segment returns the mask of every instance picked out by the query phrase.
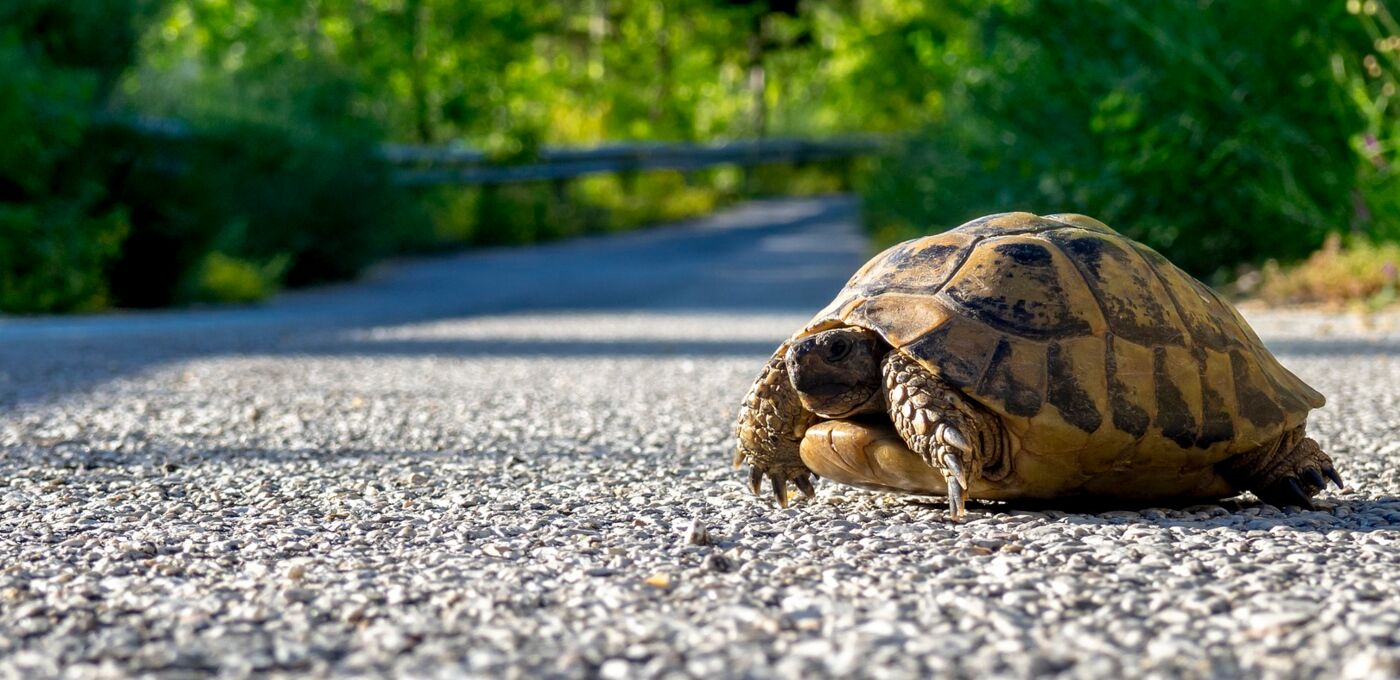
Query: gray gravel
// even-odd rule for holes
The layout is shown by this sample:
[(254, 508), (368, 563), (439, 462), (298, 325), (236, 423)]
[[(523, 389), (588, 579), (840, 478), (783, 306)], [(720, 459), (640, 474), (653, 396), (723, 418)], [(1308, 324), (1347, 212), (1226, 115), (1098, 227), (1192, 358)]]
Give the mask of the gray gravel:
[(287, 296), (264, 308), (0, 323), (0, 677), (246, 674), (538, 677), (917, 676), (1400, 677), (1400, 440), (1400, 333), (1389, 316), (1369, 323), (1315, 313), (1248, 312), (1284, 362), (1330, 398), (1311, 426), (1350, 484), (1307, 512), (1242, 501), (1184, 508), (1119, 509), (978, 505), (964, 524), (949, 524), (942, 503), (822, 485), (816, 498), (782, 511), (749, 495), (728, 465), (735, 406), (770, 348), (828, 299), (866, 255), (846, 199), (755, 203), (691, 225), (610, 239), (397, 264), (362, 284)]

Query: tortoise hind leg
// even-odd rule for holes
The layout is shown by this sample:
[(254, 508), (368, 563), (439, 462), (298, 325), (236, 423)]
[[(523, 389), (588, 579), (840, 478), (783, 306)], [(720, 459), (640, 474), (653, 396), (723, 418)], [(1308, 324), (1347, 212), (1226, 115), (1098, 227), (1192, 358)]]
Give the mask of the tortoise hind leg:
[(966, 493), (973, 482), (984, 477), (1000, 478), (1008, 472), (1006, 435), (1000, 421), (931, 373), (915, 360), (898, 351), (892, 351), (886, 356), (882, 367), (889, 414), (895, 427), (910, 449), (921, 456), (927, 464), (942, 472), (946, 481), (951, 516), (956, 520), (963, 516)]
[(1249, 452), (1231, 458), (1216, 464), (1220, 474), (1237, 489), (1251, 491), (1264, 502), (1280, 507), (1291, 505), (1313, 509), (1311, 498), (1324, 488), (1329, 480), (1341, 488), (1343, 483), (1330, 458), (1313, 439), (1307, 437), (1303, 425), (1285, 433), (1275, 440)]

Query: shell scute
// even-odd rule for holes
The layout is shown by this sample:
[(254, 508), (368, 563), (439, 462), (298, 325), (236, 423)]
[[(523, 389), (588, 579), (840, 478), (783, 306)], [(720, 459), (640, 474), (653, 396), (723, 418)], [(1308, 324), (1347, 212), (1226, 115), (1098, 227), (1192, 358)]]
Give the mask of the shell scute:
[(1106, 337), (1106, 362), (1107, 384), (1111, 418), (1115, 427), (1138, 438), (1145, 436), (1156, 408), (1156, 393), (1151, 389), (1154, 359), (1151, 349), (1110, 335)]
[(1152, 380), (1155, 390), (1157, 412), (1153, 423), (1162, 436), (1174, 442), (1183, 449), (1195, 447), (1202, 410), (1202, 399), (1200, 379), (1196, 363), (1187, 350), (1177, 347), (1155, 346), (1153, 350), (1153, 373)]
[(905, 346), (904, 350), (924, 365), (933, 369), (946, 381), (953, 386), (964, 389), (972, 388), (979, 382), (1000, 338), (996, 334), (987, 332), (984, 326), (955, 316), (924, 336)]
[(1104, 327), (1103, 318), (1089, 291), (1066, 257), (1050, 243), (1032, 236), (1012, 236), (988, 240), (978, 244), (961, 267), (938, 295), (961, 313), (1005, 333), (1020, 337), (1042, 340), (1091, 334)]
[(1257, 428), (1266, 428), (1283, 421), (1285, 415), (1282, 408), (1261, 387), (1268, 384), (1256, 361), (1243, 350), (1237, 349), (1229, 352), (1233, 386), (1236, 394), (1239, 414)]
[(1015, 342), (1010, 338), (1002, 337), (998, 341), (983, 375), (975, 389), (983, 398), (997, 401), (1005, 413), (1012, 416), (1031, 417), (1040, 412), (1046, 387), (1046, 366), (1045, 347), (1037, 343)]
[(1120, 236), (1117, 232), (1106, 224), (1094, 218), (1081, 214), (1065, 213), (1044, 216), (1046, 220), (1051, 220), (1076, 227), (1085, 230), (1107, 235)]
[(864, 328), (877, 329), (892, 346), (900, 347), (924, 337), (947, 321), (952, 313), (941, 305), (931, 305), (921, 296), (903, 293), (887, 293), (869, 299), (863, 304), (851, 310), (844, 318), (847, 323)]
[(1063, 250), (1078, 269), (1102, 310), (1108, 329), (1120, 337), (1143, 344), (1157, 345), (1162, 344), (1183, 345), (1185, 340), (1181, 321), (1163, 284), (1143, 259), (1130, 251), (1119, 238), (1107, 237), (1103, 234), (1075, 228), (1047, 232), (1044, 236)]
[(1206, 449), (1223, 442), (1230, 442), (1235, 436), (1234, 415), (1236, 411), (1229, 356), (1223, 353), (1198, 347), (1193, 352), (1199, 367), (1202, 399), (1202, 420), (1195, 444), (1197, 448)]
[(1064, 223), (1025, 212), (1009, 212), (990, 215), (970, 221), (953, 230), (949, 233), (960, 233), (978, 237), (990, 237), (1034, 233), (1062, 227)]
[(1046, 354), (1047, 376), (1046, 400), (1066, 423), (1086, 433), (1096, 432), (1103, 423), (1103, 407), (1106, 395), (1101, 342), (1097, 339), (1089, 338), (1065, 343), (1051, 342)]
[(1231, 317), (1226, 305), (1213, 292), (1179, 269), (1154, 250), (1140, 244), (1132, 243), (1132, 247), (1155, 269), (1157, 276), (1174, 302), (1179, 316), (1194, 342), (1203, 347), (1214, 350), (1226, 350), (1244, 345), (1246, 336), (1236, 328), (1232, 328), (1224, 322)]
[(976, 237), (955, 231), (941, 234), (908, 241), (884, 252), (874, 260), (874, 265), (860, 277), (854, 288), (869, 297), (890, 293), (909, 293), (926, 295), (941, 288), (961, 264)]

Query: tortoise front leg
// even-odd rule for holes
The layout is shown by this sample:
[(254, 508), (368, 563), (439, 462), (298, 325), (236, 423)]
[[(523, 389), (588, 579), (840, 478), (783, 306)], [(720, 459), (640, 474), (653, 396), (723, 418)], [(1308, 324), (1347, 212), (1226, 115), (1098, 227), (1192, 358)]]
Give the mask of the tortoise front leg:
[(943, 473), (948, 489), (950, 513), (955, 521), (965, 515), (965, 497), (972, 483), (984, 476), (984, 471), (996, 470), (998, 478), (1005, 474), (1008, 445), (1005, 431), (998, 419), (935, 376), (915, 360), (899, 351), (892, 351), (885, 358), (882, 367), (889, 414), (896, 429), (911, 449), (922, 457), (926, 463)]
[(765, 475), (770, 480), (774, 494), (781, 506), (787, 507), (787, 486), (790, 481), (808, 496), (813, 496), (812, 473), (800, 458), (800, 444), (807, 429), (815, 420), (814, 415), (803, 407), (789, 378), (785, 361), (788, 345), (783, 344), (766, 365), (741, 405), (737, 427), (737, 445), (734, 461), (735, 467), (741, 467), (746, 460), (751, 466), (749, 484), (755, 494), (760, 493)]

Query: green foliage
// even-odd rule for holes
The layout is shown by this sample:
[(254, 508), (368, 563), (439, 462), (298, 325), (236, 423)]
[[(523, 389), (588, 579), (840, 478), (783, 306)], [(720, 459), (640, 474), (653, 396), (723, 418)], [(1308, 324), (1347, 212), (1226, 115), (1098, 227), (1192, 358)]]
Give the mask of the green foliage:
[(738, 196), (738, 184), (725, 173), (701, 173), (688, 177), (680, 172), (661, 171), (627, 176), (595, 175), (563, 184), (535, 183), (473, 188), (443, 188), (428, 193), (423, 199), (432, 218), (432, 238), (413, 244), (418, 250), (466, 244), (486, 246), (519, 245), (606, 232), (625, 231), (645, 225), (688, 219), (710, 212)]
[[(461, 139), (503, 157), (528, 157), (541, 143), (578, 143), (620, 138), (704, 138), (769, 129), (788, 93), (812, 91), (799, 75), (825, 50), (810, 35), (851, 30), (837, 15), (784, 13), (780, 20), (746, 9), (693, 0), (665, 6), (640, 0), (535, 6), (502, 0), (325, 0), (314, 3), (207, 0), (18, 0), (4, 7), (0, 118), (13, 137), (0, 147), (0, 193), (8, 225), (54, 224), (40, 239), (16, 225), (1, 235), (8, 279), (6, 309), (33, 311), (253, 299), (278, 287), (344, 278), (392, 252), (460, 244), (515, 244), (620, 229), (700, 214), (736, 195), (743, 188), (722, 172), (687, 178), (674, 173), (591, 179), (563, 186), (535, 185), (412, 193), (395, 190), (371, 155), (380, 141)], [(188, 129), (176, 135), (131, 127), (133, 113), (184, 121)], [(755, 96), (752, 74), (767, 67), (775, 74)]]
[(775, 196), (780, 195), (811, 196), (852, 190), (851, 180), (859, 171), (857, 162), (851, 158), (842, 160), (815, 162), (795, 166), (780, 164), (759, 165), (749, 170), (748, 191), (756, 196)]
[(268, 123), (224, 121), (175, 139), (160, 139), (119, 126), (103, 130), (101, 153), (95, 155), (116, 194), (131, 207), (132, 231), (120, 257), (109, 271), (114, 300), (125, 306), (156, 306), (210, 299), (203, 281), (210, 251), (253, 263), (282, 263), (264, 283), (298, 285), (346, 278), (398, 249), (400, 242), (428, 228), (409, 196), (391, 186), (384, 168), (372, 160), (370, 147), (341, 137), (311, 137)]
[(584, 215), (597, 229), (616, 232), (634, 229), (642, 225), (681, 220), (703, 215), (734, 199), (735, 193), (709, 176), (696, 175), (689, 178), (681, 172), (666, 171), (624, 176), (599, 176), (579, 183), (571, 194), (575, 203), (586, 207)]
[(1327, 232), (1349, 224), (1357, 165), (1346, 145), (1359, 120), (1338, 86), (1332, 63), (1334, 51), (1367, 42), (1339, 5), (1298, 0), (1243, 0), (1191, 3), (1103, 0), (1090, 4), (1067, 0), (1005, 0), (968, 16), (976, 42), (963, 58), (970, 62), (951, 91), (947, 117), (924, 131), (873, 180), (865, 205), (878, 232), (887, 239), (950, 227), (980, 214), (1011, 210), (1088, 213), (1153, 246), (1190, 271), (1206, 276), (1231, 263), (1271, 256), (1298, 258), (1316, 249)]
[(99, 308), (109, 300), (104, 268), (119, 252), (128, 227), (125, 211), (106, 194), (103, 178), (85, 171), (85, 160), (91, 153), (88, 121), (124, 60), (129, 59), (141, 4), (103, 0), (89, 3), (69, 3), (58, 0), (17, 0), (0, 6), (0, 130), (4, 131), (0, 147), (0, 311), (39, 312)]
[(88, 310), (101, 308), (107, 301), (103, 268), (118, 252), (128, 226), (120, 210), (93, 215), (85, 202), (78, 200), (20, 204), (0, 202), (0, 310), (15, 312), (46, 312), (60, 310)]
[(1400, 89), (1400, 24), (1384, 3), (1350, 1), (1347, 8), (1371, 40), (1371, 50), (1349, 51), (1339, 54), (1334, 61), (1347, 97), (1365, 123), (1353, 132), (1350, 141), (1359, 158), (1356, 222), (1358, 230), (1380, 239), (1400, 240), (1400, 109), (1395, 104)]
[[(154, 306), (191, 301), (263, 297), (280, 283), (301, 284), (348, 277), (393, 251), (425, 224), (407, 196), (390, 186), (386, 169), (372, 159), (380, 128), (350, 110), (358, 86), (333, 66), (304, 60), (232, 78), (193, 79), (149, 95), (142, 110), (188, 120), (188, 132), (155, 134), (131, 123), (128, 114), (107, 113), (114, 88), (136, 57), (144, 22), (157, 15), (154, 3), (137, 0), (96, 0), (77, 4), (58, 0), (20, 0), (0, 8), (0, 123), (7, 135), (0, 154), (0, 310), (28, 312), (92, 309), (107, 305)], [(207, 96), (182, 98), (180, 92)]]
[(30, 56), (47, 67), (57, 69), (70, 75), (79, 74), (93, 90), (89, 93), (100, 103), (104, 101), (119, 78), (136, 57), (136, 47), (141, 31), (160, 6), (159, 0), (84, 0), (80, 2), (65, 0), (8, 0), (0, 9), (0, 24), (9, 34), (22, 40)]
[[(1393, 105), (1400, 68), (1400, 29), (1383, 2), (1074, 0), (579, 0), (567, 3), (437, 0), (13, 0), (0, 5), (0, 130), (0, 309), (33, 311), (257, 299), (278, 287), (342, 278), (391, 253), (463, 245), (505, 245), (619, 230), (701, 214), (742, 196), (847, 190), (864, 171), (837, 163), (594, 177), (569, 183), (404, 191), (393, 188), (373, 151), (383, 141), (467, 144), (501, 159), (528, 160), (544, 145), (922, 130), (862, 184), (869, 221), (881, 241), (905, 238), (997, 210), (1085, 211), (1154, 246), (1197, 274), (1209, 275), (1242, 261), (1305, 256), (1332, 230), (1400, 239), (1400, 120)], [(123, 123), (148, 116), (186, 121), (186, 134), (152, 134)]]
[(899, 130), (927, 118), (952, 70), (938, 50), (957, 25), (957, 13), (905, 0), (815, 0), (755, 3), (708, 0), (582, 0), (566, 3), (524, 3), (513, 0), (330, 0), (291, 3), (280, 0), (168, 0), (169, 9), (144, 39), (142, 65), (124, 84), (125, 96), (144, 110), (218, 110), (248, 99), (261, 100), (293, 71), (333, 71), (350, 87), (349, 107), (356, 116), (377, 122), (392, 140), (434, 143), (457, 139), (501, 155), (530, 154), (539, 144), (575, 144), (628, 139), (704, 139), (859, 130)]

